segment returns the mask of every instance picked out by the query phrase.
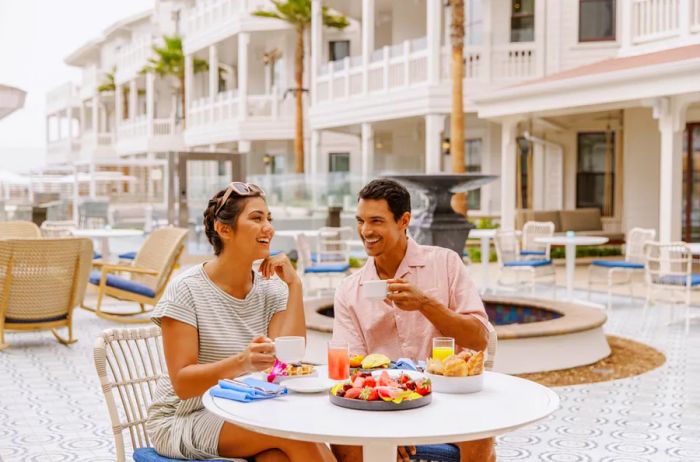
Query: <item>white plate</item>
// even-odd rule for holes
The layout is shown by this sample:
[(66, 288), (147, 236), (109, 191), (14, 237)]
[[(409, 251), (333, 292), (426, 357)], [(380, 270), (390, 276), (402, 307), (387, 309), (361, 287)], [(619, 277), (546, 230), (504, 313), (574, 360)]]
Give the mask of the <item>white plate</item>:
[(286, 387), (288, 390), (300, 393), (316, 393), (328, 391), (333, 386), (335, 382), (325, 378), (317, 377), (302, 377), (304, 378), (299, 378), (284, 380), (280, 382), (280, 385)]
[[(298, 375), (290, 376), (278, 375), (274, 377), (273, 383), (278, 384), (283, 381), (292, 380), (297, 380), (301, 379), (317, 377), (318, 376), (318, 372), (317, 368), (313, 368), (315, 369), (309, 374), (305, 375)], [(258, 378), (266, 382), (268, 374), (260, 372), (256, 378)]]

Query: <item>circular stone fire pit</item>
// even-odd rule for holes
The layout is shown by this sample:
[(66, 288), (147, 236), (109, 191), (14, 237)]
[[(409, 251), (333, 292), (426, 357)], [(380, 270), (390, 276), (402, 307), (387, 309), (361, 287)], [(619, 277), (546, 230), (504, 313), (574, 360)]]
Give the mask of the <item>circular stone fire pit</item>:
[[(568, 302), (549, 299), (542, 299), (515, 297), (500, 295), (487, 295), (482, 298), (491, 323), (495, 325), (498, 338), (494, 371), (515, 374), (550, 371), (591, 364), (610, 355), (610, 349), (602, 328), (607, 319), (606, 315), (599, 309), (582, 302)], [(307, 326), (311, 329), (331, 333), (333, 316), (332, 297), (305, 299)]]

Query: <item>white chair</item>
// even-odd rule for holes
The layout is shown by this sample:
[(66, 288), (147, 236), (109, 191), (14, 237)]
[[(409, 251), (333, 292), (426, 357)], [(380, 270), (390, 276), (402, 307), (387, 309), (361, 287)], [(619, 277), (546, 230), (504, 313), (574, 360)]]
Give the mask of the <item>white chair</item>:
[[(306, 235), (302, 233), (296, 236), (296, 247), (298, 252), (297, 271), (302, 280), (308, 281), (310, 277), (314, 276), (327, 278), (328, 284), (327, 291), (334, 291), (333, 278), (339, 275), (343, 276), (347, 274), (350, 268), (349, 261), (338, 261), (330, 263), (317, 263), (313, 261), (311, 253), (311, 248)], [(316, 293), (320, 294), (323, 289), (318, 289)]]
[[(527, 284), (534, 293), (535, 282), (537, 278), (544, 277), (551, 277), (554, 283), (555, 271), (550, 258), (535, 259), (525, 260), (521, 259), (521, 251), (517, 231), (497, 231), (494, 237), (494, 241), (500, 272), (498, 282), (503, 285), (516, 285)], [(514, 277), (514, 282), (505, 282), (504, 277), (511, 273)], [(521, 275), (525, 275), (525, 280), (521, 279)]]
[(160, 462), (176, 462), (176, 460), (157, 455), (151, 444), (146, 430), (147, 410), (154, 397), (158, 381), (167, 371), (162, 345), (160, 328), (155, 326), (130, 329), (121, 328), (105, 330), (96, 340), (93, 354), (96, 370), (105, 399), (116, 447), (116, 462), (123, 462), (127, 461), (124, 433), (128, 432), (135, 462), (147, 462), (156, 460)]
[[(654, 240), (656, 233), (655, 229), (633, 228), (628, 232), (625, 245), (625, 260), (594, 260), (589, 267), (588, 272), (588, 285), (589, 295), (592, 285), (603, 282), (607, 284), (608, 296), (607, 308), (611, 308), (611, 294), (613, 285), (628, 284), (629, 288), (630, 296), (634, 295), (632, 280), (633, 272), (644, 270), (644, 248), (646, 243)], [(621, 280), (615, 281), (616, 275), (623, 275)]]
[(316, 250), (316, 254), (313, 260), (317, 264), (349, 262), (350, 254), (350, 247), (349, 243), (353, 236), (353, 232), (352, 228), (346, 227), (322, 227), (317, 231)]
[[(685, 329), (687, 334), (689, 327), (689, 312), (691, 291), (700, 288), (700, 274), (692, 274), (692, 252), (685, 242), (674, 242), (668, 243), (650, 242), (645, 245), (645, 280), (647, 287), (647, 292), (645, 304), (645, 310), (656, 300), (655, 296), (659, 291), (670, 292), (671, 296), (670, 303), (674, 304), (679, 302), (685, 305)], [(677, 301), (675, 295), (680, 293), (681, 299)]]
[(552, 222), (545, 222), (529, 221), (524, 224), (522, 232), (522, 246), (520, 251), (520, 255), (523, 259), (546, 260), (550, 260), (550, 251), (551, 245), (539, 243), (534, 240), (537, 238), (553, 236), (555, 229), (555, 224)]

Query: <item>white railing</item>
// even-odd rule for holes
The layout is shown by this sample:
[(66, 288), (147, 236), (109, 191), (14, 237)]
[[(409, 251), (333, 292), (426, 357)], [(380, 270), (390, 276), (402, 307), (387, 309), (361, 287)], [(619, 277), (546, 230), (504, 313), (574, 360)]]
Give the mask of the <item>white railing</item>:
[(174, 135), (177, 131), (177, 127), (174, 120), (170, 118), (166, 119), (162, 118), (158, 118), (153, 120), (153, 136), (167, 136)]
[(700, 32), (700, 0), (692, 0), (690, 14), (690, 28), (691, 32), (698, 33)]
[(536, 65), (536, 48), (534, 43), (512, 43), (506, 45), (494, 47), (491, 54), (492, 64), (492, 80), (506, 80), (504, 81), (529, 79), (537, 76)]
[(80, 150), (81, 144), (80, 140), (76, 139), (63, 138), (58, 140), (47, 142), (47, 151), (48, 155), (55, 157), (59, 157), (64, 156), (68, 159), (70, 159), (71, 155), (79, 152)]
[[(484, 77), (483, 68), (483, 52), (482, 47), (476, 46), (464, 46), (463, 53), (464, 61), (465, 65), (464, 70), (464, 80), (479, 80)], [(443, 48), (441, 55), (441, 79), (446, 80), (451, 80), (452, 50), (450, 45)]]
[(100, 133), (96, 133), (91, 130), (83, 133), (81, 140), (82, 145), (84, 149), (90, 149), (88, 148), (111, 146), (114, 142), (114, 134), (105, 132)]
[(269, 0), (201, 0), (196, 2), (195, 6), (186, 11), (183, 22), (185, 32), (188, 39), (198, 34), (210, 31), (227, 23), (248, 15), (253, 12), (260, 9), (272, 9), (273, 5)]
[(143, 68), (147, 63), (149, 58), (153, 57), (153, 46), (158, 44), (151, 36), (142, 36), (135, 39), (123, 48), (119, 50), (116, 61), (116, 80), (122, 82), (136, 76)]
[(117, 132), (118, 139), (121, 140), (130, 138), (145, 137), (147, 136), (147, 119), (145, 115), (134, 117), (136, 118), (123, 122), (118, 125)]
[(632, 0), (631, 20), (632, 22), (632, 43), (640, 43), (652, 41), (674, 36), (680, 34), (680, 21), (690, 19), (680, 19), (680, 4), (682, 0)]
[(49, 91), (46, 96), (46, 108), (47, 112), (52, 112), (70, 107), (71, 107), (73, 103), (77, 103), (77, 98), (80, 92), (80, 90), (78, 86), (70, 82), (67, 82)]
[[(208, 96), (192, 101), (189, 109), (187, 127), (192, 128), (232, 121), (239, 119), (239, 99), (236, 90), (230, 90), (218, 94), (212, 102)], [(248, 95), (247, 100), (247, 117), (254, 118), (268, 118), (276, 121), (281, 115), (289, 115), (289, 105), (281, 101), (275, 90), (270, 95)]]

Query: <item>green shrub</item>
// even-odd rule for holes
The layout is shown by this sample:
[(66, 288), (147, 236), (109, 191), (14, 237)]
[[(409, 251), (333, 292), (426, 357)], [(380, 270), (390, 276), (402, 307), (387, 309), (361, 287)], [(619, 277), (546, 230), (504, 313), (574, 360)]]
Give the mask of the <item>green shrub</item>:
[(351, 268), (361, 268), (364, 264), (366, 260), (356, 257), (351, 256), (349, 259), (349, 263)]
[[(622, 250), (621, 246), (577, 246), (576, 251), (576, 258), (593, 257), (601, 257), (618, 256), (622, 255)], [(552, 259), (561, 259), (565, 258), (565, 247), (552, 247), (551, 250), (550, 255)]]
[[(476, 247), (470, 247), (466, 250), (468, 250), (468, 254), (470, 259), (473, 263), (477, 263), (481, 262), (481, 253), (480, 248)], [(494, 249), (490, 253), (489, 262), (493, 262), (497, 261), (497, 257)]]

